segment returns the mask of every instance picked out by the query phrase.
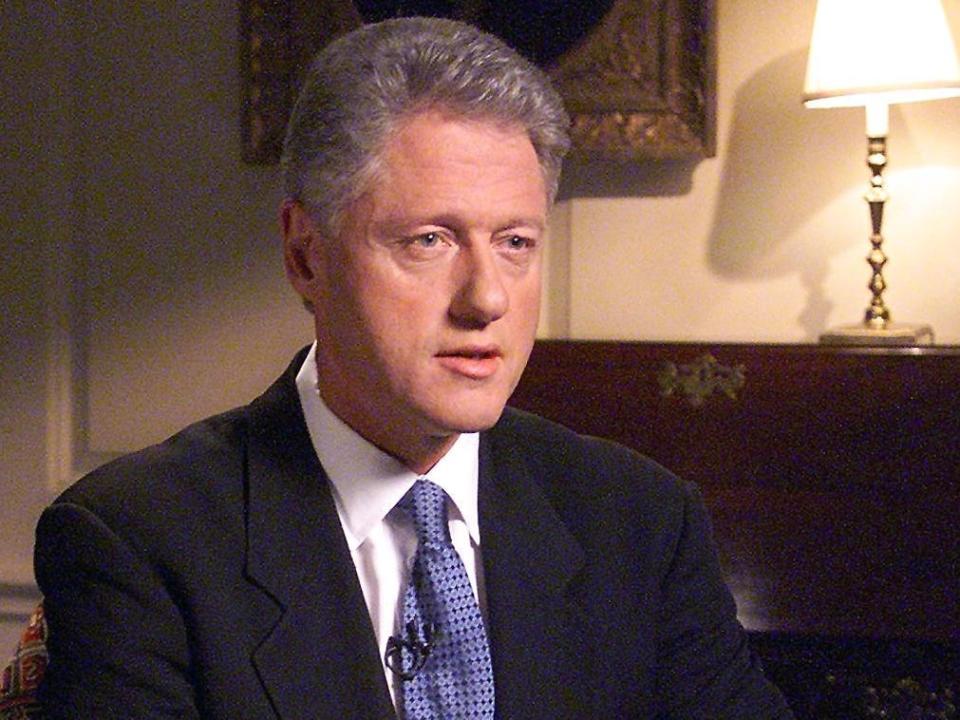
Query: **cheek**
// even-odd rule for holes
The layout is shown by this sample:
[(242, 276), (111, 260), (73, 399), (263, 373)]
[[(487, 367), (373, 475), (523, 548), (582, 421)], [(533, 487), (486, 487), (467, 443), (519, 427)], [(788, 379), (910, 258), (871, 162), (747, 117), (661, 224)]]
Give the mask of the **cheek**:
[(439, 327), (437, 308), (442, 307), (425, 287), (411, 292), (398, 285), (383, 286), (369, 281), (361, 285), (362, 291), (359, 297), (359, 309), (363, 330), (379, 355), (392, 373), (402, 372), (411, 362), (410, 356), (418, 356), (433, 346)]
[(411, 287), (405, 284), (383, 279), (371, 274), (358, 279), (357, 295), (364, 313), (372, 324), (389, 334), (393, 328), (399, 331), (401, 326), (414, 327), (421, 320), (433, 303), (428, 289), (423, 287)]
[(524, 282), (519, 285), (514, 293), (514, 297), (511, 307), (516, 313), (520, 322), (525, 326), (533, 325), (535, 327), (538, 322), (541, 298), (541, 287), (539, 273), (532, 277), (526, 278)]

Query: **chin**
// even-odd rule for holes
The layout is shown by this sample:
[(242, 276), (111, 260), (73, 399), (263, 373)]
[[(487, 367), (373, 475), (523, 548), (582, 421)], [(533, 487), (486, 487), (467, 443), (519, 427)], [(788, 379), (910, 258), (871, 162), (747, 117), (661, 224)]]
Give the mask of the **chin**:
[(499, 419), (503, 412), (505, 403), (498, 404), (480, 408), (474, 407), (466, 411), (462, 408), (452, 409), (448, 412), (440, 412), (433, 416), (434, 424), (446, 433), (468, 433), (485, 431), (491, 428)]

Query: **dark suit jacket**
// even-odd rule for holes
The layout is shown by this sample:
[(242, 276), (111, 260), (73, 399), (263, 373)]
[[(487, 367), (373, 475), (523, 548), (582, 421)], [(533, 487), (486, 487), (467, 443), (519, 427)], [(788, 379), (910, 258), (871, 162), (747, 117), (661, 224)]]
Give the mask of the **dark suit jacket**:
[[(37, 528), (36, 569), (50, 624), (50, 663), (42, 691), (49, 718), (332, 718), (394, 718), (370, 620), (328, 485), (305, 428), (294, 380), (302, 352), (282, 378), (251, 405), (195, 424), (163, 443), (110, 463), (81, 480), (44, 513)], [(531, 415), (509, 410), (481, 440), (479, 507), (498, 718), (736, 718), (746, 720), (789, 717), (779, 693), (766, 683), (751, 657), (715, 559), (704, 509), (694, 489), (634, 452), (608, 442), (583, 437)]]

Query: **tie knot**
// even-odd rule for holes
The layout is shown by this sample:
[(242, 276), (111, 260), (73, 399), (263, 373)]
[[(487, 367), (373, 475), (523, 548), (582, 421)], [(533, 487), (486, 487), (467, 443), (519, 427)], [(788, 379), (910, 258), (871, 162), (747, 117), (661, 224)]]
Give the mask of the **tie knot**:
[(412, 519), (419, 544), (441, 544), (447, 542), (449, 537), (447, 519), (446, 494), (442, 488), (426, 479), (418, 479), (413, 486), (404, 496), (398, 504)]

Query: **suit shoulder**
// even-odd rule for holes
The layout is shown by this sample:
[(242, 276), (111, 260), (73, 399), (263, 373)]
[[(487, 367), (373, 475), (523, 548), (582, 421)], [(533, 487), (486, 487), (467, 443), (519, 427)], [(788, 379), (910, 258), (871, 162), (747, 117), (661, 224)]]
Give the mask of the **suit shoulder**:
[(192, 424), (163, 441), (112, 460), (91, 471), (62, 493), (55, 503), (79, 504), (107, 517), (115, 513), (129, 514), (141, 510), (155, 514), (161, 507), (181, 505), (190, 494), (216, 492), (215, 485), (228, 485), (231, 478), (241, 479), (246, 430), (245, 409), (235, 409)]
[[(673, 497), (682, 503), (693, 491), (693, 484), (682, 481), (657, 462), (633, 449), (612, 440), (578, 433), (558, 423), (515, 408), (507, 408), (499, 423), (491, 431), (494, 443), (526, 458), (534, 467), (537, 476), (548, 478), (558, 475), (579, 477), (578, 485), (588, 492), (620, 489)], [(572, 483), (564, 482), (567, 488)]]
[(528, 413), (510, 410), (490, 433), (488, 459), (494, 469), (515, 483), (530, 482), (551, 507), (558, 521), (590, 555), (611, 554), (622, 559), (640, 553), (639, 566), (653, 568), (652, 574), (660, 578), (669, 566), (693, 511), (698, 512), (703, 503), (696, 485), (682, 480), (650, 458), (614, 441), (580, 434), (563, 426)]

